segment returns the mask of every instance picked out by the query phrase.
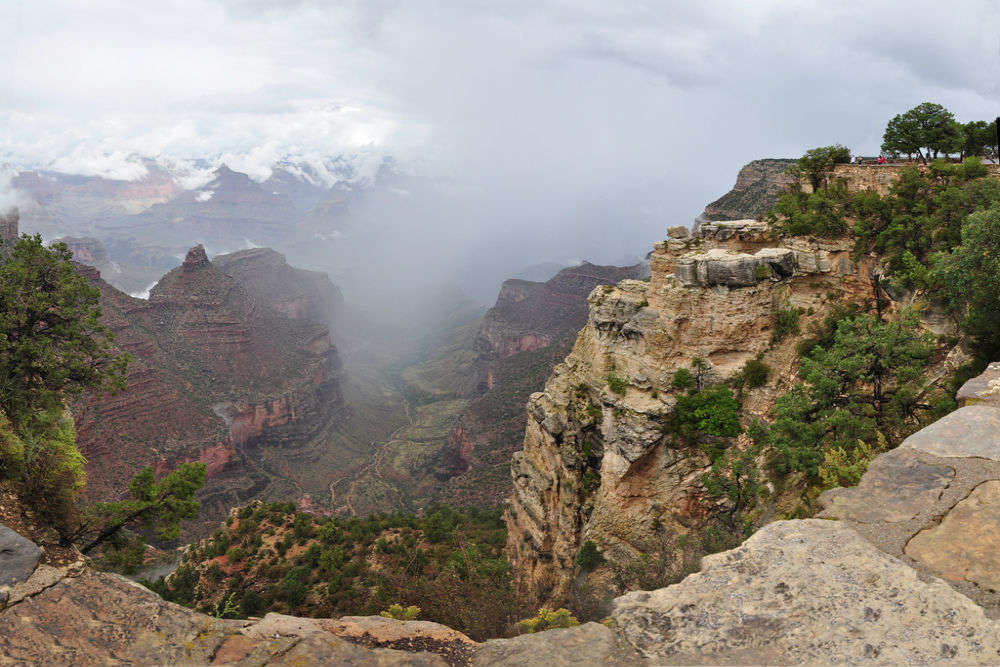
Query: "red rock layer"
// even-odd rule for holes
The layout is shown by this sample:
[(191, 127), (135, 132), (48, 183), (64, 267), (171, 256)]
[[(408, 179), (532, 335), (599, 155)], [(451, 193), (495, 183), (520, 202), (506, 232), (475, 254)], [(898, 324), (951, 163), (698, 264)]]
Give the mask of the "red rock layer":
[[(161, 474), (182, 461), (204, 461), (209, 479), (205, 493), (211, 495), (247, 474), (245, 462), (248, 447), (293, 447), (309, 441), (335, 415), (340, 402), (338, 357), (324, 322), (307, 319), (292, 319), (270, 306), (266, 295), (252, 291), (211, 263), (200, 246), (191, 251), (182, 266), (166, 275), (153, 289), (149, 301), (132, 298), (105, 283), (93, 269), (81, 270), (101, 289), (102, 319), (115, 335), (115, 346), (131, 355), (125, 390), (119, 394), (85, 394), (74, 407), (80, 447), (88, 461), (88, 491), (95, 497), (113, 497), (124, 493), (128, 479), (143, 466), (152, 465)], [(303, 292), (302, 297), (318, 302), (330, 297)], [(260, 488), (259, 480), (250, 482), (251, 492)], [(263, 274), (270, 270), (266, 263), (259, 267)]]

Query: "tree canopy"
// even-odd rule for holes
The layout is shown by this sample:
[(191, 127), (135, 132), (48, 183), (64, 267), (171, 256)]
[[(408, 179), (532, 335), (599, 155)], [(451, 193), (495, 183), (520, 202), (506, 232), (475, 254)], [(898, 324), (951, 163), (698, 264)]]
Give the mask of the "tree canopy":
[(902, 114), (898, 114), (889, 121), (883, 136), (882, 151), (895, 155), (918, 155), (924, 163), (943, 154), (957, 153), (962, 149), (964, 138), (963, 127), (955, 120), (954, 115), (940, 104), (924, 102)]
[(982, 359), (996, 359), (1000, 352), (1000, 247), (1000, 201), (996, 201), (988, 208), (969, 215), (961, 231), (961, 243), (950, 252), (939, 255), (934, 268), (934, 277), (940, 284), (942, 302), (959, 318), (970, 337), (977, 353)]
[(802, 382), (780, 397), (774, 405), (769, 440), (779, 454), (779, 467), (785, 470), (800, 470), (815, 477), (825, 450), (836, 446), (852, 452), (859, 440), (873, 442), (879, 432), (896, 434), (915, 413), (917, 393), (914, 387), (933, 349), (931, 337), (921, 332), (915, 312), (907, 312), (897, 319), (885, 322), (876, 315), (864, 313), (846, 317), (838, 323), (831, 344), (827, 346), (817, 345), (800, 361)]
[(72, 397), (86, 389), (123, 387), (127, 355), (115, 353), (111, 346), (112, 334), (100, 321), (99, 292), (78, 273), (65, 244), (57, 243), (51, 248), (44, 247), (40, 236), (24, 236), (15, 243), (7, 260), (0, 265), (0, 408), (15, 425), (27, 417), (60, 407), (65, 398)]
[(43, 522), (57, 531), (64, 543), (87, 538), (86, 552), (114, 536), (130, 523), (155, 531), (161, 539), (173, 539), (178, 535), (180, 521), (192, 518), (200, 507), (193, 495), (205, 484), (205, 464), (187, 462), (157, 481), (151, 468), (145, 468), (130, 482), (130, 500), (84, 507), (81, 494), (85, 484), (84, 458), (76, 445), (76, 435), (66, 402), (84, 391), (124, 388), (128, 355), (115, 353), (112, 333), (100, 321), (99, 291), (80, 275), (65, 244), (57, 243), (47, 249), (39, 236), (24, 236), (17, 240), (0, 265), (0, 481), (12, 482), (24, 504), (32, 507)]
[(796, 178), (807, 178), (814, 192), (827, 185), (829, 175), (832, 171), (836, 164), (846, 163), (850, 162), (850, 151), (847, 147), (840, 144), (814, 148), (809, 150), (793, 164), (789, 166), (788, 173)]

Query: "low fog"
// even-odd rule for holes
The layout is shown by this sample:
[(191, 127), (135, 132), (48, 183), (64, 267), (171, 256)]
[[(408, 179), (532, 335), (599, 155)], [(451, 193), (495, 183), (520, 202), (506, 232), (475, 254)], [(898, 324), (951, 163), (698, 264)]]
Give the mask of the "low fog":
[[(840, 142), (868, 155), (877, 152), (885, 122), (894, 114), (927, 100), (943, 103), (961, 120), (994, 118), (1000, 67), (997, 5), (987, 2), (948, 3), (907, 0), (847, 5), (820, 1), (720, 2), (421, 2), (286, 0), (175, 0), (164, 2), (10, 0), (0, 32), (4, 63), (0, 76), (0, 121), (6, 129), (0, 152), (7, 174), (27, 167), (134, 181), (147, 174), (140, 157), (150, 157), (186, 175), (188, 187), (197, 187), (222, 163), (263, 182), (282, 158), (317, 165), (334, 156), (347, 156), (358, 166), (353, 182), (364, 184), (387, 156), (395, 160), (401, 180), (353, 209), (343, 234), (369, 239), (337, 252), (308, 238), (279, 240), (293, 260), (329, 271), (352, 301), (393, 309), (450, 286), (480, 305), (492, 302), (500, 281), (536, 264), (637, 262), (670, 225), (689, 224), (707, 203), (730, 189), (740, 165), (759, 157), (795, 157), (810, 147)], [(1, 190), (5, 204), (19, 196), (8, 188)]]

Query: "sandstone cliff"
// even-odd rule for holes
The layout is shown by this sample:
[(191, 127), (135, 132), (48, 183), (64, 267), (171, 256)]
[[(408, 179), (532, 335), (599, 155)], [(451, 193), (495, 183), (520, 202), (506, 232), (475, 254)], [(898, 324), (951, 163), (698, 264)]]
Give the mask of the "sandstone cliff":
[(203, 521), (214, 523), (233, 505), (257, 496), (283, 476), (260, 465), (267, 451), (297, 449), (316, 439), (337, 415), (340, 401), (339, 361), (321, 312), (338, 296), (335, 290), (330, 295), (320, 278), (301, 272), (315, 282), (300, 280), (275, 252), (254, 268), (250, 258), (223, 258), (222, 265), (240, 264), (240, 270), (256, 276), (245, 285), (209, 261), (201, 245), (190, 251), (182, 266), (169, 273), (153, 288), (149, 301), (132, 298), (111, 287), (92, 272), (90, 277), (100, 290), (103, 319), (116, 335), (116, 345), (132, 356), (125, 390), (117, 395), (86, 395), (74, 407), (79, 444), (88, 461), (88, 489), (96, 498), (121, 494), (129, 477), (146, 464), (163, 471), (181, 461), (204, 460), (210, 476), (204, 494)]
[(749, 218), (756, 218), (765, 214), (771, 209), (780, 190), (792, 181), (785, 173), (785, 169), (795, 161), (791, 159), (761, 159), (750, 162), (741, 169), (733, 189), (715, 201), (707, 205), (700, 218), (707, 221)]
[(504, 281), (495, 304), (482, 319), (474, 343), (476, 353), (477, 395), (463, 412), (449, 435), (450, 446), (442, 465), (448, 473), (457, 476), (449, 480), (448, 494), (459, 501), (491, 504), (501, 502), (510, 492), (509, 476), (505, 471), (510, 457), (520, 444), (525, 426), (524, 404), (530, 394), (542, 387), (554, 367), (571, 349), (574, 338), (587, 319), (587, 296), (597, 285), (616, 284), (625, 278), (640, 278), (646, 268), (641, 265), (627, 267), (599, 266), (584, 262), (578, 266), (566, 268), (544, 283), (516, 279)]
[[(764, 224), (746, 220), (704, 226), (691, 238), (683, 228), (671, 230), (669, 239), (657, 244), (650, 258), (652, 275), (649, 281), (624, 280), (617, 286), (597, 287), (589, 297), (590, 315), (572, 350), (541, 391), (529, 397), (523, 450), (514, 454), (511, 465), (514, 488), (508, 512), (508, 549), (523, 594), (537, 603), (566, 601), (577, 575), (574, 559), (584, 541), (593, 541), (607, 560), (620, 565), (636, 561), (659, 544), (698, 529), (715, 510), (715, 502), (707, 497), (700, 481), (710, 461), (701, 449), (687, 445), (664, 428), (676, 402), (673, 373), (696, 358), (707, 360), (712, 380), (732, 378), (748, 361), (759, 358), (773, 370), (769, 383), (746, 392), (743, 402), (744, 420), (765, 416), (775, 398), (795, 380), (795, 339), (774, 342), (775, 313), (780, 309), (797, 309), (803, 331), (821, 320), (837, 302), (858, 301), (870, 296), (869, 265), (851, 260), (849, 241), (821, 242), (804, 238), (772, 239)], [(621, 586), (604, 581), (613, 592)]]

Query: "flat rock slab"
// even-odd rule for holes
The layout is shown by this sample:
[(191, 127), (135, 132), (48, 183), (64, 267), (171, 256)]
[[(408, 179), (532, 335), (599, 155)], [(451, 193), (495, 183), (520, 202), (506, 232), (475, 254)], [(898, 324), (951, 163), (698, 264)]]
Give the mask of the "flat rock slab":
[(911, 539), (905, 549), (905, 553), (947, 579), (955, 581), (969, 581), (994, 590), (1000, 589), (1000, 481), (989, 481), (978, 485), (967, 498), (959, 502), (949, 511), (938, 525), (920, 532)]
[(969, 405), (955, 411), (905, 439), (900, 448), (916, 449), (940, 457), (974, 457), (1000, 461), (1000, 410), (986, 405)]
[(445, 658), (425, 651), (410, 652), (385, 648), (371, 648), (341, 638), (322, 628), (324, 619), (299, 619), (274, 613), (257, 623), (219, 620), (168, 602), (142, 586), (118, 576), (86, 570), (77, 577), (67, 576), (0, 612), (0, 666), (43, 665), (234, 665), (259, 667), (269, 665), (347, 665), (448, 667)]
[(896, 523), (909, 520), (934, 505), (955, 476), (955, 470), (947, 466), (926, 464), (918, 460), (913, 450), (894, 449), (875, 458), (857, 486), (848, 488), (834, 488), (823, 493), (819, 500), (824, 510), (819, 516), (823, 518), (852, 520), (862, 523), (873, 523), (877, 521)]
[(614, 665), (634, 665), (641, 662), (638, 656), (630, 651), (624, 651), (620, 648), (612, 631), (602, 624), (587, 623), (576, 627), (553, 630), (506, 639), (490, 640), (481, 645), (474, 655), (470, 664), (474, 667), (584, 667)]
[(415, 620), (405, 621), (379, 616), (345, 616), (332, 621), (324, 621), (324, 627), (332, 633), (345, 638), (359, 639), (366, 636), (377, 642), (393, 642), (420, 638), (445, 642), (456, 641), (471, 645), (477, 644), (463, 633), (436, 622)]
[(32, 542), (6, 526), (0, 524), (0, 587), (13, 585), (27, 580), (35, 569), (42, 555), (41, 549)]
[(702, 570), (676, 585), (650, 592), (633, 592), (616, 599), (613, 617), (621, 636), (653, 664), (996, 664), (1000, 647), (998, 626), (985, 616), (983, 609), (939, 579), (920, 581), (914, 569), (880, 551), (841, 522), (812, 519), (775, 522), (764, 527), (738, 548), (702, 559)]
[(1000, 408), (1000, 362), (992, 362), (982, 374), (965, 382), (958, 391), (956, 395), (956, 400), (961, 406), (980, 404), (989, 405)]

